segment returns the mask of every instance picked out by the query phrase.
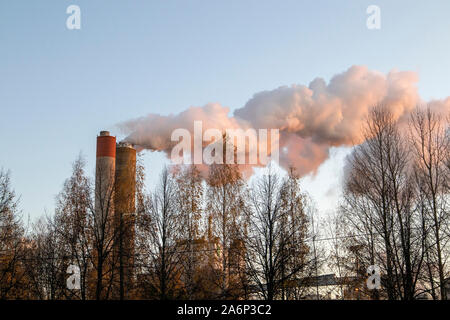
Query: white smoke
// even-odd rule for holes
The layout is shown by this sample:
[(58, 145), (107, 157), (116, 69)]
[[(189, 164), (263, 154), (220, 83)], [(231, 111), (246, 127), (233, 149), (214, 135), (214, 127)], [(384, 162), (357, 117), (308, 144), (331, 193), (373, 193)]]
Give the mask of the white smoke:
[[(230, 116), (230, 109), (217, 103), (211, 103), (201, 107), (191, 107), (179, 114), (164, 116), (154, 114), (121, 123), (119, 126), (127, 136), (125, 140), (146, 149), (165, 151), (168, 155), (174, 144), (170, 139), (172, 131), (178, 128), (185, 128), (192, 132), (194, 120), (203, 121), (203, 130), (213, 128), (221, 130), (241, 128), (268, 129), (280, 129), (280, 165), (285, 168), (292, 166), (296, 168), (299, 174), (304, 175), (315, 171), (328, 157), (329, 148), (333, 146), (352, 145), (362, 142), (362, 126), (371, 108), (378, 104), (384, 104), (398, 120), (408, 119), (410, 113), (418, 105), (424, 104), (417, 91), (418, 76), (415, 72), (394, 70), (386, 74), (370, 70), (364, 66), (353, 66), (344, 72), (336, 75), (327, 83), (321, 78), (316, 78), (308, 86), (302, 85), (283, 86), (273, 90), (256, 93), (243, 107), (238, 109)], [(435, 110), (446, 112), (450, 111), (450, 97), (443, 100), (434, 100), (427, 103)]]

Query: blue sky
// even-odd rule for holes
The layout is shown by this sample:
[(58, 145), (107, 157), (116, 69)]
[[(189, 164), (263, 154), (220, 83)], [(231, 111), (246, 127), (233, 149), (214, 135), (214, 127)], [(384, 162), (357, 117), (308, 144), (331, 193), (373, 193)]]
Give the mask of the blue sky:
[[(269, 0), (182, 0), (176, 1), (48, 0), (44, 1), (0, 0), (0, 136), (2, 140), (0, 167), (11, 170), (14, 188), (20, 196), (23, 213), (36, 217), (54, 208), (54, 198), (71, 172), (71, 164), (81, 150), (88, 161), (88, 172), (93, 175), (95, 160), (95, 138), (100, 129), (109, 129), (116, 134), (115, 123), (152, 113), (177, 113), (192, 105), (200, 106), (210, 102), (218, 102), (233, 109), (241, 107), (257, 92), (291, 84), (307, 84), (318, 76), (328, 80), (335, 74), (342, 72), (352, 65), (366, 65), (371, 69), (387, 72), (393, 68), (417, 71), (420, 77), (419, 91), (424, 99), (450, 96), (450, 62), (449, 21), (450, 2), (445, 0), (428, 2), (364, 0), (333, 1)], [(321, 211), (325, 212), (333, 208), (338, 198), (340, 173), (346, 150), (336, 148), (315, 178), (308, 177), (303, 184), (315, 198)], [(71, 3), (81, 7), (81, 30), (67, 30), (66, 25), (66, 9)], [(381, 8), (381, 30), (366, 29), (366, 8), (373, 3)], [(155, 181), (163, 162), (163, 155), (146, 154), (150, 186)]]

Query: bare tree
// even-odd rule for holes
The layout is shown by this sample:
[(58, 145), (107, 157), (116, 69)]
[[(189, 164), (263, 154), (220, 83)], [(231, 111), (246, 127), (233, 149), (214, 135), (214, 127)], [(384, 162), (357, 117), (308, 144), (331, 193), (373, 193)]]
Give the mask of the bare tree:
[(23, 244), (24, 230), (20, 218), (18, 210), (18, 200), (14, 192), (11, 187), (10, 174), (2, 169), (0, 171), (0, 299), (13, 298), (20, 298), (23, 283), (24, 271), (22, 261), (24, 251)]
[(26, 270), (28, 281), (33, 295), (38, 299), (55, 300), (65, 299), (67, 297), (66, 278), (66, 269), (69, 264), (69, 260), (64, 249), (64, 244), (58, 234), (55, 222), (51, 216), (45, 215), (38, 220), (33, 226), (32, 232), (30, 236), (30, 242), (25, 260)]
[(243, 239), (244, 234), (243, 223), (244, 195), (245, 195), (244, 184), (238, 166), (234, 164), (212, 164), (209, 169), (209, 175), (207, 181), (206, 211), (210, 218), (210, 231), (212, 235), (210, 241), (214, 241), (213, 236), (218, 242), (218, 257), (221, 268), (217, 268), (214, 263), (211, 267), (218, 277), (213, 277), (213, 281), (217, 278), (218, 282), (217, 285), (220, 291), (218, 297), (223, 298), (230, 297), (230, 253), (234, 243)]
[(290, 168), (287, 176), (282, 183), (281, 194), (281, 237), (285, 244), (283, 249), (286, 251), (282, 253), (285, 257), (286, 262), (281, 265), (281, 277), (282, 281), (281, 290), (281, 299), (299, 299), (305, 297), (308, 291), (306, 285), (305, 280), (311, 277), (315, 272), (316, 277), (319, 268), (318, 249), (313, 242), (313, 249), (307, 242), (307, 238), (311, 236), (315, 237), (317, 235), (311, 233), (310, 227), (314, 221), (314, 209), (309, 197), (306, 193), (303, 193), (300, 187), (300, 179), (294, 168)]
[(196, 278), (198, 266), (202, 257), (197, 251), (201, 249), (198, 244), (203, 241), (200, 239), (201, 231), (201, 221), (203, 209), (203, 189), (202, 178), (199, 171), (195, 165), (189, 165), (185, 167), (179, 167), (175, 178), (178, 197), (177, 205), (178, 223), (177, 229), (178, 235), (178, 242), (177, 249), (182, 252), (182, 256), (180, 260), (182, 265), (182, 273), (185, 293), (188, 299), (195, 297), (196, 293), (199, 289), (199, 284)]
[[(364, 129), (365, 142), (355, 148), (348, 160), (348, 169), (345, 183), (343, 211), (346, 211), (346, 216), (357, 232), (365, 231), (368, 236), (362, 243), (367, 249), (367, 262), (379, 264), (383, 266), (385, 274), (384, 283), (389, 299), (413, 299), (415, 294), (424, 254), (421, 239), (421, 230), (417, 213), (414, 209), (414, 189), (411, 177), (411, 171), (409, 149), (404, 138), (400, 133), (397, 123), (388, 109), (383, 106), (375, 106), (371, 112)], [(380, 248), (378, 239), (384, 245)]]
[(89, 211), (92, 206), (92, 202), (90, 194), (91, 188), (91, 184), (84, 171), (85, 163), (84, 158), (80, 155), (73, 164), (72, 176), (65, 181), (63, 189), (58, 195), (55, 213), (54, 226), (57, 236), (61, 238), (63, 248), (70, 261), (70, 264), (77, 266), (80, 272), (80, 290), (73, 290), (68, 292), (68, 298), (76, 298), (84, 300), (88, 298), (88, 277), (90, 268), (92, 249), (91, 236), (92, 230), (89, 217)]
[[(448, 191), (445, 186), (448, 177), (446, 171), (447, 159), (450, 145), (450, 141), (448, 135), (448, 123), (446, 123), (444, 118), (429, 108), (425, 110), (417, 108), (411, 117), (410, 125), (411, 133), (411, 142), (415, 166), (414, 171), (418, 191), (423, 198), (423, 204), (425, 228), (429, 227), (433, 231), (426, 234), (433, 239), (426, 238), (428, 246), (426, 256), (432, 295), (436, 296), (435, 291), (433, 270), (432, 265), (437, 266), (438, 281), (441, 298), (445, 299), (446, 295), (445, 288), (445, 280), (448, 275), (445, 269), (445, 263), (448, 258), (448, 250), (445, 250), (445, 246), (448, 241), (444, 231), (448, 223), (449, 214)], [(430, 241), (436, 245), (429, 245)]]
[(148, 227), (148, 241), (146, 244), (147, 250), (150, 254), (149, 264), (146, 268), (150, 275), (149, 284), (152, 288), (157, 298), (166, 299), (177, 297), (178, 293), (180, 267), (179, 262), (179, 255), (177, 251), (177, 228), (178, 224), (177, 205), (177, 197), (175, 181), (168, 168), (166, 167), (161, 174), (159, 183), (151, 197), (151, 201), (149, 205), (147, 214), (150, 216), (149, 220), (151, 224)]
[(246, 243), (247, 249), (247, 262), (250, 278), (264, 299), (272, 300), (280, 296), (291, 294), (286, 290), (282, 290), (288, 284), (294, 288), (302, 285), (300, 275), (309, 277), (313, 271), (315, 264), (308, 254), (310, 248), (305, 244), (306, 228), (306, 219), (302, 197), (298, 192), (295, 177), (291, 176), (284, 183), (279, 176), (269, 169), (268, 173), (255, 182), (250, 192), (251, 206), (248, 212), (249, 229)]
[(336, 275), (338, 279), (337, 284), (337, 297), (340, 299), (345, 299), (346, 290), (351, 284), (350, 278), (351, 274), (349, 266), (349, 252), (345, 238), (347, 232), (344, 219), (341, 212), (333, 212), (328, 216), (324, 222), (324, 233), (327, 240), (329, 239), (328, 257), (328, 261), (327, 265), (329, 269), (333, 271)]

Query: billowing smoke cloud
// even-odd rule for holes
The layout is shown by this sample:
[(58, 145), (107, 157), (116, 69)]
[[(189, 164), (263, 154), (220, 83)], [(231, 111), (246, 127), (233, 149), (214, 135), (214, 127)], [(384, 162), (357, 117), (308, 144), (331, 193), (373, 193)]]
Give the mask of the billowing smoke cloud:
[[(308, 86), (300, 85), (284, 86), (273, 90), (256, 93), (242, 108), (235, 110), (232, 116), (228, 108), (216, 103), (208, 104), (202, 107), (192, 107), (176, 115), (163, 116), (154, 114), (122, 123), (118, 126), (128, 135), (125, 140), (146, 149), (165, 151), (168, 155), (174, 144), (170, 139), (173, 130), (181, 127), (193, 131), (193, 122), (200, 119), (203, 123), (203, 130), (214, 128), (221, 130), (241, 128), (268, 129), (280, 129), (280, 165), (284, 167), (294, 166), (301, 175), (313, 172), (327, 159), (330, 147), (357, 144), (362, 142), (361, 128), (370, 110), (374, 105), (382, 104), (389, 108), (395, 117), (401, 121), (408, 119), (410, 112), (423, 103), (417, 91), (418, 76), (415, 72), (393, 70), (387, 74), (369, 70), (366, 66), (353, 66), (344, 72), (336, 75), (327, 84), (322, 78), (316, 78)], [(450, 111), (450, 98), (443, 100), (433, 100), (428, 103), (434, 110)]]

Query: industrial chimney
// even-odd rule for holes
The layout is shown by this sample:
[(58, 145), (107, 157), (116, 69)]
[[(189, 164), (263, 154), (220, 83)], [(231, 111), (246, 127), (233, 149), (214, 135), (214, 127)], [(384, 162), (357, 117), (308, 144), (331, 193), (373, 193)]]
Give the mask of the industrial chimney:
[(124, 142), (116, 143), (116, 138), (107, 131), (101, 131), (97, 139), (96, 177), (95, 192), (95, 212), (98, 231), (102, 233), (102, 226), (110, 225), (105, 232), (114, 239), (114, 254), (105, 264), (105, 269), (113, 271), (113, 282), (120, 285), (118, 289), (115, 284), (113, 289), (113, 297), (124, 299), (132, 286), (134, 257), (135, 215), (136, 162), (136, 150), (131, 144)]
[(119, 259), (119, 281), (120, 287), (119, 289), (120, 299), (125, 299), (127, 294), (132, 286), (134, 255), (135, 216), (135, 199), (136, 177), (136, 150), (131, 144), (124, 142), (119, 142), (116, 147), (116, 162), (114, 200), (114, 217), (118, 238), (117, 244), (115, 247), (116, 255)]
[(97, 136), (96, 167), (95, 192), (95, 203), (96, 223), (98, 228), (109, 216), (112, 216), (113, 210), (114, 178), (115, 180), (116, 150), (116, 138), (110, 135), (109, 131), (101, 131), (99, 136)]

